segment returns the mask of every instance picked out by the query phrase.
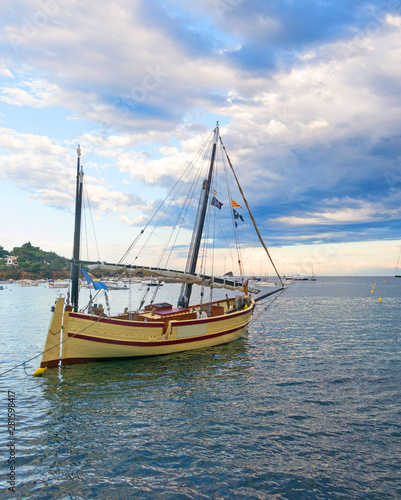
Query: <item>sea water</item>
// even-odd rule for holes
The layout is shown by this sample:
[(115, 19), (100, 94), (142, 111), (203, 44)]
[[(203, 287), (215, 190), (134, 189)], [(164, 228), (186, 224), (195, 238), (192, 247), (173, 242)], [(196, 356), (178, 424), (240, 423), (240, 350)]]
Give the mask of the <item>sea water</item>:
[[(40, 363), (38, 357), (0, 377), (1, 498), (34, 499), (365, 499), (401, 499), (401, 356), (400, 352), (401, 278), (320, 278), (315, 282), (299, 282), (292, 285), (276, 300), (258, 305), (247, 338), (224, 346), (160, 357), (113, 362), (89, 363), (48, 370), (41, 379), (30, 376)], [(43, 286), (28, 288), (14, 284), (0, 291), (0, 338), (1, 374), (40, 353), (44, 344), (56, 291)], [(138, 299), (143, 290), (136, 289), (131, 292), (115, 290), (109, 293), (113, 313)], [(177, 285), (164, 285), (157, 301), (174, 301)]]

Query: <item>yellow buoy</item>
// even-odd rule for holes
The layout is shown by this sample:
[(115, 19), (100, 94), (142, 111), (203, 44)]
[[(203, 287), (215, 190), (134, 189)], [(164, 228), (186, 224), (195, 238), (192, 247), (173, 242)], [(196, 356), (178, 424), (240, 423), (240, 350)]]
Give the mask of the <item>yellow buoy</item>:
[(379, 301), (380, 302), (382, 302), (382, 298), (380, 296)]
[(371, 293), (373, 293), (373, 290), (371, 290)]
[(38, 368), (33, 374), (33, 376), (38, 377), (42, 376), (42, 375), (47, 369), (47, 367), (43, 368)]

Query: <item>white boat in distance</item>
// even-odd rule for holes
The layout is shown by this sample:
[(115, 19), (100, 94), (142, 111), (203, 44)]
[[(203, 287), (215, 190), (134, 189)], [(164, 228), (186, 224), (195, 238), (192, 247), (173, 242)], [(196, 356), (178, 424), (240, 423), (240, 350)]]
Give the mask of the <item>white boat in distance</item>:
[(38, 281), (22, 279), (23, 280), (18, 281), (19, 285), (23, 287), (30, 287), (37, 286), (39, 285)]
[(272, 281), (267, 280), (259, 280), (251, 279), (253, 280), (249, 280), (249, 285), (253, 286), (257, 288), (262, 287), (275, 287), (276, 285), (276, 283)]
[(49, 288), (68, 288), (69, 286), (69, 282), (56, 280), (57, 281), (49, 281), (48, 284)]

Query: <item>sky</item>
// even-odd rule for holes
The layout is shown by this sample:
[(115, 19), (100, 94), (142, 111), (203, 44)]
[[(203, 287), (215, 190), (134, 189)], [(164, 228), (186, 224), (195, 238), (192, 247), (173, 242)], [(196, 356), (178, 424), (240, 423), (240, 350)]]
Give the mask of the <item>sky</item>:
[[(394, 275), (401, 244), (401, 0), (348, 1), (312, 0), (163, 0), (85, 0), (0, 0), (0, 188), (0, 245), (8, 250), (27, 242), (71, 258), (77, 145), (81, 145), (87, 188), (93, 211), (100, 260), (118, 261), (157, 204), (219, 120), (223, 139), (279, 273), (310, 275), (312, 267), (317, 275)], [(262, 256), (249, 245), (248, 269), (257, 274)]]

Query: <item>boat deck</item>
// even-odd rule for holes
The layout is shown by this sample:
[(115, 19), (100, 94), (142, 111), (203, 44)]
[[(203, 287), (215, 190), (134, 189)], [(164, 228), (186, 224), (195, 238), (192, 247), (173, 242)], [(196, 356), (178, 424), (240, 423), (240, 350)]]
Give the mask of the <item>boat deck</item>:
[(169, 304), (165, 303), (146, 306), (144, 311), (132, 311), (114, 316), (112, 318), (132, 321), (155, 322), (163, 323), (166, 328), (168, 324), (171, 320), (180, 321), (186, 321), (194, 319), (199, 319), (200, 310), (209, 317), (223, 316), (228, 310), (234, 306), (235, 300), (233, 299), (224, 299), (201, 305), (200, 304), (186, 308), (178, 307), (174, 308)]

